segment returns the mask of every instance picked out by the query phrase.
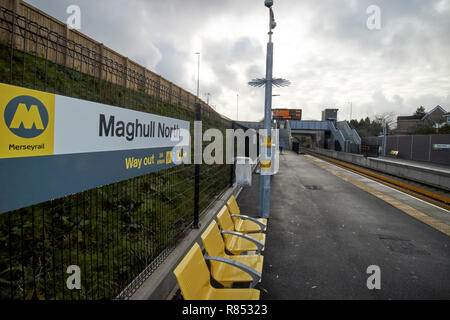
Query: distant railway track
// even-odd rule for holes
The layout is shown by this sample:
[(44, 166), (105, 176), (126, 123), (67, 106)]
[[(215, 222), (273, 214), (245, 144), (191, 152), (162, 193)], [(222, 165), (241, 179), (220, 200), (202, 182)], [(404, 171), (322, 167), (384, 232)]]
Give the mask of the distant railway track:
[(378, 182), (405, 193), (420, 199), (424, 201), (450, 211), (450, 198), (447, 191), (442, 189), (426, 185), (410, 180), (370, 169), (338, 160), (307, 150), (301, 150), (305, 153), (320, 159), (334, 164)]

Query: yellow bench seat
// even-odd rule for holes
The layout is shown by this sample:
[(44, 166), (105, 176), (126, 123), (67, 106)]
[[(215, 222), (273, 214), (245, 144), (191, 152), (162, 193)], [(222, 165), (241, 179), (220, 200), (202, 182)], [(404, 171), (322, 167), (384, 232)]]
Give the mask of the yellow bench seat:
[[(252, 221), (243, 219), (238, 217), (232, 217), (235, 222), (235, 230), (239, 232), (247, 233), (256, 232), (261, 232), (261, 231), (260, 225), (259, 225)], [(267, 220), (267, 219), (260, 218), (259, 221), (263, 223), (267, 226)], [(264, 232), (268, 229), (266, 226), (262, 231)]]
[(230, 214), (235, 225), (235, 230), (239, 232), (246, 233), (265, 232), (267, 229), (267, 224), (268, 220), (264, 218), (255, 218), (244, 215), (241, 214), (240, 209), (237, 203), (236, 199), (233, 194), (227, 202), (227, 206)]
[[(213, 276), (217, 281), (226, 287), (231, 287), (234, 282), (252, 282), (253, 280), (252, 276), (248, 273), (244, 272), (240, 269), (224, 263), (219, 263), (215, 268), (214, 272), (215, 276)], [(263, 261), (264, 257), (260, 255), (235, 256), (231, 256), (224, 254), (221, 257), (230, 259), (234, 261), (242, 263), (259, 272), (262, 273), (263, 265)], [(260, 278), (258, 282), (262, 282)]]
[(211, 275), (205, 260), (201, 248), (196, 242), (193, 246), (174, 270), (174, 274), (180, 287), (181, 292), (185, 300), (259, 300), (260, 296), (260, 290), (250, 288), (234, 289), (220, 289), (214, 288), (211, 284)]
[[(225, 234), (224, 235), (225, 246), (228, 251), (235, 255), (239, 255), (245, 252), (252, 251), (260, 251), (257, 245), (246, 239), (241, 237)], [(253, 238), (259, 241), (264, 244), (266, 240), (266, 234), (257, 233), (259, 234), (248, 234)], [(264, 247), (260, 250), (264, 252)]]
[(390, 153), (391, 156), (398, 156), (399, 152), (399, 151), (392, 150)]
[(256, 289), (226, 289), (228, 288), (221, 289), (217, 289), (213, 288), (211, 289), (207, 289), (202, 295), (202, 299), (198, 299), (201, 300), (256, 300), (260, 300), (260, 291)]
[[(218, 226), (216, 222), (213, 220), (201, 236), (203, 244), (207, 253), (206, 260), (210, 260), (211, 274), (214, 279), (225, 287), (231, 287), (234, 282), (250, 282), (253, 287), (260, 281), (263, 267), (263, 256), (259, 254), (251, 255), (242, 255), (238, 256), (225, 254), (225, 244)], [(219, 260), (227, 260), (227, 264), (222, 261)]]
[[(260, 252), (264, 250), (266, 238), (266, 235), (263, 233), (251, 233), (239, 235), (233, 234), (238, 231), (235, 229), (235, 225), (229, 213), (228, 207), (224, 206), (217, 215), (217, 219), (221, 229), (223, 230), (222, 232), (224, 239), (225, 243), (225, 247), (227, 251), (235, 255), (239, 255), (245, 252), (252, 251), (256, 251)], [(253, 239), (255, 241), (250, 241), (249, 239)]]

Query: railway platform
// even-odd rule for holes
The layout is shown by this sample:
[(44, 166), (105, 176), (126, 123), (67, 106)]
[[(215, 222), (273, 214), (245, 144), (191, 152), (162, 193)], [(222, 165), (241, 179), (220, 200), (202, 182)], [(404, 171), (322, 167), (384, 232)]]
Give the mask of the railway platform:
[(305, 149), (306, 152), (311, 152), (340, 161), (355, 165), (372, 170), (391, 175), (401, 178), (414, 181), (428, 186), (450, 191), (450, 169), (445, 167), (428, 163), (415, 162), (392, 158), (366, 157), (362, 155), (348, 153), (324, 149), (316, 148), (314, 149)]
[(380, 157), (376, 158), (369, 158), (374, 160), (383, 162), (399, 164), (403, 166), (412, 167), (429, 170), (450, 175), (450, 166), (449, 166), (442, 164), (433, 163), (429, 162), (415, 161), (407, 160), (399, 158), (387, 157)]
[[(447, 275), (450, 265), (450, 216), (448, 211), (345, 169), (309, 155), (299, 155), (288, 151), (280, 156), (280, 172), (272, 178), (271, 212), (267, 233), (267, 245), (265, 251), (264, 277), (260, 286), (261, 299), (450, 299), (450, 282)], [(253, 175), (253, 186), (244, 188), (238, 198), (242, 213), (257, 216), (259, 208), (254, 204), (259, 202), (258, 175)], [(369, 289), (367, 283), (370, 276), (368, 272), (370, 266), (379, 266), (381, 277), (381, 289)]]

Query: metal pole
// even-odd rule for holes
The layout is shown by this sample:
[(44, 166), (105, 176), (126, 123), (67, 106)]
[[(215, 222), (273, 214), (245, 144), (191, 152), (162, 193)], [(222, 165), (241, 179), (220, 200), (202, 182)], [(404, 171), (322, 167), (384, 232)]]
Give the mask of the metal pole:
[[(271, 158), (271, 143), (272, 115), (272, 90), (273, 68), (273, 59), (272, 26), (270, 26), (269, 39), (267, 46), (266, 76), (265, 97), (265, 109), (264, 128), (266, 132), (266, 140), (261, 147), (261, 151), (263, 154), (267, 154), (268, 158)], [(262, 218), (269, 218), (270, 214), (270, 189), (271, 175), (260, 175), (260, 201), (259, 216)], [(271, 12), (270, 21), (270, 25), (272, 25), (272, 10)]]
[[(194, 211), (193, 228), (198, 230), (199, 226), (199, 205), (200, 183), (200, 164), (196, 161), (195, 165), (194, 182)], [(200, 103), (196, 103), (195, 107), (196, 107), (195, 121), (201, 121), (202, 119), (201, 105)]]
[(239, 94), (237, 94), (237, 119), (236, 119), (238, 122), (239, 118)]
[(197, 88), (197, 98), (199, 98), (200, 94), (200, 53), (197, 52), (196, 54), (198, 57), (198, 71)]
[(383, 146), (382, 153), (383, 157), (386, 157), (386, 153), (387, 135), (387, 126), (386, 121), (387, 120), (383, 119)]
[[(236, 167), (235, 162), (237, 161), (233, 161), (233, 163), (230, 167), (230, 177), (229, 181), (230, 187), (233, 187), (234, 183), (234, 179), (235, 165)], [(232, 125), (232, 130), (234, 131), (236, 128), (235, 122), (233, 120)]]
[(350, 102), (350, 123), (352, 119), (352, 102)]

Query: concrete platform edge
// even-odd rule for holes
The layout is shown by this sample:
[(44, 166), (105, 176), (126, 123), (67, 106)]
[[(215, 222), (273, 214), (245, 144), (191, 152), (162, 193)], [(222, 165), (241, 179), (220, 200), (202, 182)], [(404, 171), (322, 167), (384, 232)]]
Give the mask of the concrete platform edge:
[(347, 153), (330, 150), (315, 148), (312, 151), (332, 158), (361, 166), (390, 174), (403, 178), (408, 179), (432, 186), (444, 189), (450, 191), (450, 175), (440, 170), (436, 171), (426, 168), (419, 168), (414, 166), (402, 165), (395, 163), (383, 161), (378, 161), (377, 159), (367, 158), (361, 155)]

